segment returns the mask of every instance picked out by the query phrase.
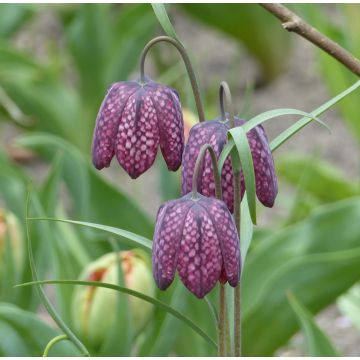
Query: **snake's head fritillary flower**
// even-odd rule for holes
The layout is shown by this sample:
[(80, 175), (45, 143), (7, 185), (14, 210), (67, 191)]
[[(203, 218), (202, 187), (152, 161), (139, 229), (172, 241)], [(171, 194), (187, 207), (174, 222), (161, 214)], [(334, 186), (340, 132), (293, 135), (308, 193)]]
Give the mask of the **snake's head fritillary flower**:
[(162, 205), (158, 211), (153, 244), (153, 273), (157, 286), (164, 291), (172, 282), (177, 269), (181, 280), (188, 289), (199, 298), (203, 298), (215, 285), (218, 281), (227, 282), (234, 287), (238, 284), (240, 275), (240, 257), (239, 240), (234, 221), (225, 203), (214, 198), (209, 198), (198, 194), (194, 200), (191, 193), (179, 199), (170, 201)]
[[(197, 157), (203, 144), (211, 144), (218, 158), (227, 140), (227, 133), (229, 129), (229, 122), (216, 119), (215, 120), (203, 122), (196, 125), (191, 129), (188, 142), (185, 147), (183, 155), (182, 182), (182, 194), (184, 195), (190, 192), (192, 187), (192, 178)], [(273, 158), (271, 152), (266, 134), (262, 126), (260, 124), (247, 133), (247, 135), (253, 159), (256, 185), (256, 193), (259, 200), (262, 204), (268, 207), (273, 207), (278, 189)], [(221, 181), (223, 198), (230, 211), (233, 212), (233, 200), (234, 196), (233, 183), (233, 175), (230, 155), (225, 161), (221, 176)], [(204, 160), (202, 174), (199, 178), (198, 188), (200, 193), (206, 196), (215, 197), (215, 187), (210, 156), (207, 154)], [(243, 175), (241, 173), (241, 191), (243, 196), (245, 188)], [(244, 120), (235, 118), (235, 126), (240, 126), (244, 124)]]
[(115, 154), (119, 163), (130, 176), (135, 179), (151, 167), (156, 157), (159, 144), (169, 170), (175, 171), (180, 167), (184, 145), (184, 128), (182, 112), (178, 94), (176, 90), (148, 79), (143, 83), (132, 81), (115, 83), (110, 87), (98, 113), (93, 139), (92, 154), (94, 166), (99, 170), (110, 165), (112, 159)]

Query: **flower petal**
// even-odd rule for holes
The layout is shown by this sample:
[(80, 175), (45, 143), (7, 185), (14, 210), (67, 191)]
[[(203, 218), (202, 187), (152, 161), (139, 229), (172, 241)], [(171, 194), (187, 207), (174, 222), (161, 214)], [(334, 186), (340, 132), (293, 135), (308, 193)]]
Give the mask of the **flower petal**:
[(189, 210), (186, 218), (179, 251), (178, 264), (177, 268), (181, 279), (185, 286), (194, 294), (199, 298), (203, 298), (215, 285), (219, 279), (222, 266), (222, 262), (221, 251), (216, 233), (212, 222), (205, 209), (204, 209), (195, 202)]
[(119, 163), (132, 178), (135, 179), (149, 169), (155, 160), (159, 141), (159, 136), (155, 109), (154, 108), (149, 94), (145, 91), (143, 87), (140, 87), (128, 100), (120, 119), (116, 141), (116, 155)]
[(157, 217), (154, 235), (152, 255), (153, 267), (153, 274), (157, 285), (161, 290), (165, 290), (173, 281), (178, 260), (178, 252), (184, 225), (184, 221), (188, 212), (188, 209), (191, 204), (190, 202), (182, 200), (174, 200), (163, 205), (159, 210)]
[(189, 193), (192, 189), (192, 178), (197, 157), (202, 146), (206, 144), (213, 130), (214, 124), (211, 120), (206, 122), (200, 123), (191, 128), (188, 141), (185, 147), (183, 155), (182, 164), (182, 195)]
[(263, 127), (260, 125), (250, 131), (247, 136), (248, 136), (253, 159), (255, 173), (256, 189), (256, 193), (259, 200), (262, 204), (268, 207), (273, 207), (278, 190), (277, 179), (275, 172), (275, 167), (274, 162), (267, 138)]
[(156, 83), (157, 86), (151, 86), (152, 92), (151, 99), (156, 112), (160, 138), (160, 147), (164, 158), (169, 169), (170, 170), (175, 171), (179, 168), (181, 164), (184, 145), (184, 122), (178, 95), (176, 91), (168, 87)]
[(134, 82), (120, 82), (112, 85), (108, 91), (98, 113), (96, 121), (96, 125), (93, 137), (92, 148), (92, 157), (94, 166), (99, 170), (110, 165), (111, 160), (114, 155), (114, 147), (115, 139), (121, 114), (128, 99), (136, 90), (138, 85)]
[(239, 239), (234, 221), (224, 202), (211, 198), (204, 198), (203, 203), (205, 203), (207, 208), (220, 243), (225, 273), (229, 284), (234, 287), (238, 284), (240, 277), (240, 250)]

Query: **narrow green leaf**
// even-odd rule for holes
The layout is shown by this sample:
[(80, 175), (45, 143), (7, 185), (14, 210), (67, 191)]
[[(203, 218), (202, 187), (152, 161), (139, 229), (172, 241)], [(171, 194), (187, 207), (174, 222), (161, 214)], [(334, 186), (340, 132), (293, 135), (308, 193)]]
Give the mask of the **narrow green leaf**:
[(308, 355), (313, 357), (320, 356), (339, 356), (334, 346), (331, 342), (327, 336), (318, 326), (314, 320), (312, 315), (306, 308), (295, 296), (292, 292), (288, 292), (287, 296), (290, 304), (297, 317), (299, 322), (301, 326), (306, 339), (307, 349)]
[(71, 220), (65, 219), (40, 218), (30, 218), (27, 220), (48, 221), (55, 221), (73, 224), (87, 227), (102, 230), (119, 236), (127, 240), (126, 243), (133, 246), (139, 246), (146, 249), (151, 251), (152, 247), (152, 241), (144, 237), (128, 231), (113, 227), (94, 223), (78, 221)]
[(326, 128), (331, 132), (329, 127), (325, 123), (319, 119), (314, 115), (310, 113), (306, 113), (306, 112), (295, 109), (289, 108), (281, 108), (267, 111), (260, 114), (254, 117), (249, 120), (244, 124), (242, 126), (245, 132), (249, 131), (255, 127), (269, 120), (276, 118), (280, 116), (291, 115), (297, 115), (302, 116), (310, 120), (310, 121), (314, 120)]
[(338, 307), (342, 314), (348, 317), (354, 326), (360, 331), (360, 287), (359, 283), (354, 286), (345, 294), (338, 299), (337, 303)]
[(226, 159), (229, 155), (234, 145), (235, 145), (233, 140), (231, 139), (229, 139), (225, 146), (224, 146), (222, 151), (218, 160), (218, 168), (220, 173), (221, 173)]
[[(89, 356), (89, 352), (82, 343), (70, 329), (63, 321), (58, 313), (54, 307), (51, 303), (41, 285), (37, 283), (37, 289), (43, 304), (49, 314), (62, 331), (63, 331), (79, 350), (84, 356)], [(37, 282), (37, 272), (35, 262), (33, 255), (32, 248), (30, 233), (28, 223), (28, 214), (30, 199), (30, 190), (27, 195), (25, 218), (26, 232), (27, 246), (29, 258), (30, 267), (33, 279)]]
[(252, 240), (253, 234), (253, 223), (252, 223), (248, 205), (246, 196), (244, 198), (241, 203), (241, 210), (240, 233), (240, 239), (241, 261), (241, 265), (242, 269), (244, 268), (246, 257)]
[[(59, 331), (40, 318), (39, 316), (32, 312), (24, 310), (10, 303), (0, 302), (0, 354), (3, 356), (31, 356), (40, 356), (44, 350), (49, 341), (59, 335)], [(74, 346), (72, 342), (67, 342), (58, 347), (52, 349), (52, 356), (80, 356), (78, 349)], [(11, 340), (11, 335), (8, 330), (3, 328), (1, 324), (5, 324), (11, 326), (12, 331), (15, 331), (21, 339), (24, 346), (12, 347)], [(4, 352), (5, 348), (9, 350)]]
[(49, 353), (49, 352), (53, 346), (57, 344), (57, 343), (68, 339), (67, 335), (59, 335), (57, 336), (51, 340), (50, 340), (45, 349), (43, 355), (43, 357), (48, 357)]
[[(270, 143), (270, 147), (273, 152), (281, 145), (290, 138), (301, 129), (312, 121), (312, 118), (304, 117), (284, 131), (279, 135)], [(318, 108), (309, 114), (314, 116), (318, 116), (320, 115), (337, 103), (345, 97), (360, 87), (360, 80), (354, 84)]]
[(237, 149), (241, 164), (242, 171), (244, 175), (246, 194), (250, 212), (251, 218), (253, 223), (256, 224), (256, 196), (255, 177), (253, 161), (251, 152), (247, 137), (245, 132), (242, 127), (238, 127), (230, 130), (229, 129), (229, 133), (232, 137), (235, 143)]
[[(129, 296), (123, 293), (118, 293), (116, 301), (116, 312), (114, 315), (111, 329), (103, 344), (99, 353), (102, 356), (131, 356), (131, 342), (133, 334), (131, 323), (129, 307)], [(125, 286), (124, 279), (124, 273), (123, 275), (121, 260), (119, 254), (120, 250), (116, 242), (111, 238), (110, 240), (115, 256), (117, 268), (117, 285), (124, 287)]]
[(26, 286), (36, 285), (53, 284), (61, 284), (90, 286), (94, 286), (106, 288), (122, 292), (137, 297), (154, 305), (161, 308), (167, 312), (171, 314), (186, 324), (205, 340), (211, 345), (217, 348), (215, 341), (209, 337), (206, 333), (191, 320), (181, 313), (175, 309), (164, 303), (154, 298), (133, 290), (128, 288), (117, 285), (112, 284), (93, 281), (66, 280), (44, 280), (42, 281), (35, 281), (17, 285), (17, 287)]
[(151, 4), (155, 14), (160, 24), (164, 31), (168, 36), (173, 38), (180, 42), (180, 41), (170, 20), (168, 15), (164, 4), (158, 3), (154, 3), (152, 4)]

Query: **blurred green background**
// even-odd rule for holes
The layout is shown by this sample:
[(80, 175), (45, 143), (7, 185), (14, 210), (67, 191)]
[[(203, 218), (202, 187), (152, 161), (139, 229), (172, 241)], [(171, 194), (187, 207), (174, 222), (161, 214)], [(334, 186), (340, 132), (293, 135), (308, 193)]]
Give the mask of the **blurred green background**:
[[(107, 88), (112, 82), (137, 78), (139, 56), (144, 45), (153, 37), (163, 33), (149, 4), (52, 4), (0, 4), (0, 252), (0, 356), (41, 355), (48, 341), (59, 333), (41, 306), (36, 290), (30, 287), (13, 289), (13, 285), (31, 280), (24, 239), (24, 213), (28, 183), (31, 178), (34, 186), (31, 216), (66, 218), (108, 225), (135, 232), (151, 239), (157, 209), (163, 201), (180, 196), (180, 171), (169, 174), (160, 156), (151, 170), (134, 182), (113, 162), (111, 168), (97, 172), (90, 163), (90, 145), (97, 112)], [(321, 117), (332, 129), (332, 135), (312, 124), (274, 154), (279, 180), (279, 194), (274, 209), (259, 208), (259, 218), (243, 275), (243, 355), (330, 355), (332, 351), (356, 357), (360, 352), (360, 299), (358, 283), (360, 279), (360, 131), (359, 112), (360, 94), (358, 90)], [(283, 107), (311, 111), (355, 82), (357, 78), (333, 59), (297, 36), (284, 31), (277, 20), (256, 4), (175, 4), (167, 7), (174, 27), (190, 53), (199, 79), (208, 120), (218, 115), (218, 85), (223, 79), (231, 85), (236, 111), (246, 119), (262, 111)], [(67, 224), (32, 221), (31, 235), (39, 278), (76, 279), (88, 263), (111, 251), (105, 232)], [(122, 316), (122, 329), (115, 343), (90, 350), (96, 355), (211, 356), (217, 352), (178, 320), (156, 307), (141, 332), (131, 338), (125, 333), (132, 319)], [(320, 30), (360, 58), (360, 4), (329, 5), (301, 4), (290, 7)], [(176, 51), (164, 43), (152, 49), (146, 67), (148, 76), (179, 89), (187, 128), (193, 124), (195, 108), (185, 69)], [(176, 281), (167, 293), (157, 291), (155, 296), (186, 314), (212, 337), (216, 339), (216, 331), (206, 303), (196, 299)], [(77, 320), (71, 310), (74, 286), (46, 287), (49, 295), (65, 322), (73, 329)], [(266, 126), (270, 139), (287, 127), (294, 118), (285, 117)], [(76, 355), (77, 351), (68, 341), (51, 350), (54, 355)], [(299, 303), (289, 302), (289, 290), (295, 295)], [(301, 327), (305, 336), (293, 336)], [(127, 303), (127, 296), (119, 295), (122, 302)], [(216, 303), (216, 290), (210, 297)]]

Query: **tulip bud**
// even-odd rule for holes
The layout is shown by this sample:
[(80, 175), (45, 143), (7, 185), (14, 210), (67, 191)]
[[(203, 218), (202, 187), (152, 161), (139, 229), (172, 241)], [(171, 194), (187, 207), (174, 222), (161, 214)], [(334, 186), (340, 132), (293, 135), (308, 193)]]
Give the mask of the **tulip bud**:
[[(114, 290), (104, 288), (87, 286), (76, 287), (73, 299), (72, 309), (73, 321), (76, 331), (83, 340), (94, 348), (99, 347), (107, 337), (112, 328), (113, 324), (116, 320), (118, 292)], [(154, 296), (154, 287), (150, 267), (145, 254), (138, 250), (133, 250), (129, 251), (122, 251), (119, 253), (125, 285), (126, 287), (149, 296)], [(88, 265), (84, 270), (79, 279), (81, 280), (96, 281), (107, 283), (118, 284), (118, 271), (116, 258), (113, 252), (103, 256)], [(153, 310), (153, 306), (145, 301), (133, 296), (128, 295), (129, 303), (130, 318), (135, 335), (139, 333), (149, 321)]]
[(0, 281), (2, 281), (2, 277), (5, 271), (6, 263), (7, 259), (12, 259), (14, 269), (16, 274), (20, 274), (23, 268), (24, 258), (24, 243), (23, 236), (21, 228), (19, 221), (15, 215), (10, 212), (0, 208)]

